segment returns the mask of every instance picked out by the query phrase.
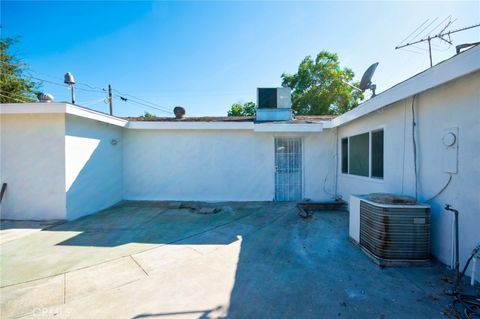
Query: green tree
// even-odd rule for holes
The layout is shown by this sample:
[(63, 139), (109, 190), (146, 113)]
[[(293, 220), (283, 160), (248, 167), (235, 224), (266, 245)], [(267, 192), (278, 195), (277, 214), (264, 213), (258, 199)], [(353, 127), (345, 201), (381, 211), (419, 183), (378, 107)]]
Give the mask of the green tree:
[(26, 67), (27, 66), (9, 52), (12, 45), (18, 42), (18, 39), (7, 38), (5, 39), (0, 39), (0, 103), (10, 103), (31, 102), (36, 101), (36, 95), (38, 92), (39, 84), (28, 79), (24, 74)]
[(255, 103), (253, 102), (247, 102), (242, 105), (243, 104), (237, 103), (233, 104), (228, 112), (228, 116), (246, 116), (244, 117), (251, 116), (255, 116)]
[(142, 117), (146, 119), (151, 119), (157, 116), (147, 111), (144, 111), (144, 114), (140, 117)]
[(282, 73), (282, 86), (292, 88), (292, 108), (296, 114), (311, 115), (333, 115), (342, 114), (356, 107), (363, 98), (363, 93), (351, 87), (351, 85), (358, 87), (358, 83), (353, 82), (354, 72), (347, 67), (341, 68), (338, 55), (327, 51), (321, 51), (314, 60), (309, 56), (305, 57), (298, 67), (298, 71), (294, 75)]

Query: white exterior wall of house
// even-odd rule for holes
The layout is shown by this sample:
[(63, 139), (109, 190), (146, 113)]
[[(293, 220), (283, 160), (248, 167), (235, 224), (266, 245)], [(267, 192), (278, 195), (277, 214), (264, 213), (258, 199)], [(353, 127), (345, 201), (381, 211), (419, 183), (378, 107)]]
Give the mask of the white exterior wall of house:
[(1, 219), (35, 220), (54, 219), (66, 219), (66, 203), (64, 186), (65, 176), (65, 122), (63, 114), (0, 114), (0, 132), (1, 156), (0, 179), (2, 183), (7, 183), (7, 189), (1, 204)]
[(312, 200), (331, 200), (335, 198), (335, 174), (336, 168), (335, 164), (336, 152), (336, 134), (334, 130), (326, 130), (320, 133), (310, 134), (304, 137), (304, 177), (304, 181), (305, 185), (304, 190), (304, 198)]
[[(123, 125), (125, 121), (63, 103), (39, 103), (35, 104), (6, 104), (2, 106), (0, 117), (1, 130), (0, 147), (0, 183), (7, 183), (8, 187), (1, 204), (1, 219), (32, 220), (74, 219), (97, 212), (122, 200), (123, 194), (122, 172), (123, 168)], [(118, 140), (117, 146), (111, 144), (112, 139)]]
[[(301, 136), (303, 141), (304, 159), (304, 197), (317, 199), (325, 199), (331, 196), (323, 191), (323, 176), (333, 165), (331, 149), (318, 147), (319, 144), (324, 144), (330, 133), (287, 133), (255, 132), (251, 130), (178, 130), (131, 129), (124, 132), (124, 198), (128, 200), (183, 200), (206, 201), (272, 201), (275, 194), (275, 159), (274, 140), (275, 136), (294, 137)], [(325, 188), (333, 191), (333, 183)], [(334, 148), (334, 139), (328, 143)]]
[(77, 116), (66, 114), (65, 131), (65, 184), (67, 215), (67, 219), (72, 220), (98, 211), (113, 205), (122, 200), (123, 194), (123, 128), (118, 126)]
[[(445, 204), (450, 204), (460, 211), (459, 223), (460, 261), (465, 262), (471, 251), (480, 241), (480, 156), (478, 148), (480, 144), (480, 72), (478, 71), (469, 75), (418, 94), (415, 100), (418, 179), (418, 200), (425, 201), (437, 194), (448, 181), (449, 175), (443, 171), (444, 161), (450, 157), (442, 143), (442, 138), (447, 128), (458, 127), (458, 173), (452, 175), (451, 182), (442, 194), (430, 202), (432, 215), (432, 253), (441, 261), (447, 264), (451, 262), (452, 215), (443, 209)], [(351, 194), (366, 194), (374, 192), (388, 192), (415, 196), (415, 179), (413, 157), (411, 97), (385, 108), (338, 127), (338, 145), (341, 150), (341, 138), (366, 132), (384, 127), (384, 179), (380, 180), (341, 174), (341, 157), (339, 152), (338, 175), (338, 193), (347, 200)]]

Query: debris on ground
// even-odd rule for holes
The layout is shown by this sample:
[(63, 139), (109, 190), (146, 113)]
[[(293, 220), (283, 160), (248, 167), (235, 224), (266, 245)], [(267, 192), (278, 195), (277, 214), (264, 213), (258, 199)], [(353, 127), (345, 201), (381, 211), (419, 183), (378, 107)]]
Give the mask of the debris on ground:
[(220, 208), (206, 205), (202, 206), (193, 203), (183, 203), (178, 207), (181, 209), (186, 209), (190, 211), (192, 213), (205, 215), (216, 214), (220, 212), (225, 212), (229, 213), (233, 212), (233, 210), (230, 206), (225, 206)]
[(196, 213), (201, 214), (214, 214), (219, 212), (220, 210), (220, 208), (210, 207), (202, 207), (196, 211)]
[(313, 212), (318, 211), (347, 211), (347, 203), (342, 200), (335, 200), (333, 201), (317, 202), (307, 201), (297, 203), (297, 207), (299, 211), (299, 216), (303, 218), (307, 218), (312, 216)]
[(311, 216), (311, 215), (308, 214), (305, 210), (300, 207), (299, 208), (299, 216), (303, 218), (307, 218)]

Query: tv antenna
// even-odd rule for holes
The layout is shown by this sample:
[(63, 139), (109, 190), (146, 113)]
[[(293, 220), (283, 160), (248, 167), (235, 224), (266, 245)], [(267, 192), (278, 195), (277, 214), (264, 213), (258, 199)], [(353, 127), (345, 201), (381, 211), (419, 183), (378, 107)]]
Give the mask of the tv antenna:
[[(433, 65), (432, 56), (432, 40), (437, 39), (451, 45), (453, 44), (451, 37), (452, 34), (471, 29), (475, 28), (480, 26), (480, 24), (477, 24), (453, 30), (446, 31), (447, 28), (453, 24), (456, 20), (451, 21), (451, 16), (446, 18), (435, 27), (425, 36), (415, 41), (415, 39), (431, 27), (438, 18), (436, 18), (429, 23), (429, 18), (424, 22), (416, 29), (404, 40), (400, 44), (395, 47), (395, 49), (399, 49), (408, 47), (413, 46), (414, 48), (416, 44), (428, 42), (428, 48), (430, 63), (430, 67), (434, 66)], [(433, 32), (439, 28), (444, 22), (445, 24), (438, 33), (432, 35)], [(411, 39), (409, 43), (401, 44), (410, 38)], [(422, 30), (417, 33), (416, 32), (420, 29)], [(415, 32), (416, 35), (411, 38)]]

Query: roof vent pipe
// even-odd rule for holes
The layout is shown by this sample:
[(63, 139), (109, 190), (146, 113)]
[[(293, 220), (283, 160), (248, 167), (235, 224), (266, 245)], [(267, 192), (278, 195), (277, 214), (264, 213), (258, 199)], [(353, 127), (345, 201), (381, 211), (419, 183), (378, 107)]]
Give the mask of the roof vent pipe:
[(70, 88), (71, 92), (71, 96), (72, 104), (75, 104), (75, 94), (74, 87), (75, 81), (73, 75), (69, 72), (67, 72), (64, 76), (64, 83), (68, 85)]
[(185, 108), (184, 108), (180, 106), (176, 106), (173, 111), (175, 115), (175, 118), (178, 119), (179, 119), (183, 118), (186, 113)]

